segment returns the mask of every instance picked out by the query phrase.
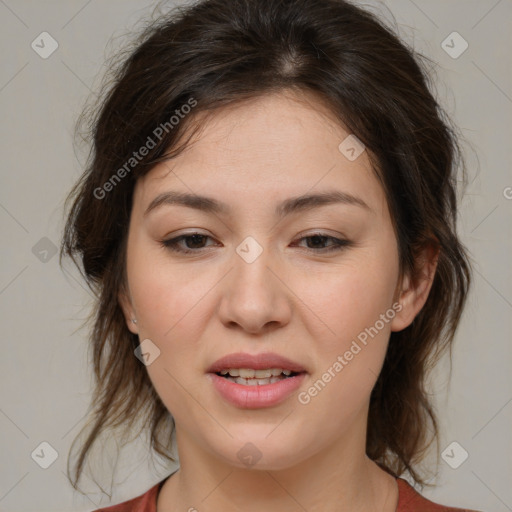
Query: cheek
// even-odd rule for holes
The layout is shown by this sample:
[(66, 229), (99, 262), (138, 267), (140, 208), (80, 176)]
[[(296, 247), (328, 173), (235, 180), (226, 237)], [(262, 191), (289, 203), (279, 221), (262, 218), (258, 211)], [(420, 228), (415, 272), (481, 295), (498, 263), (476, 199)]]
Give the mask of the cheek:
[(369, 250), (358, 253), (358, 257), (326, 272), (318, 274), (303, 282), (298, 295), (315, 315), (309, 314), (312, 335), (317, 344), (316, 351), (319, 357), (313, 382), (319, 382), (304, 395), (304, 402), (315, 401), (319, 414), (321, 408), (339, 403), (345, 404), (347, 414), (354, 413), (369, 397), (385, 358), (392, 320), (396, 313), (392, 303), (398, 272), (398, 255), (393, 250), (393, 245), (389, 244), (386, 251)]
[[(132, 296), (136, 307), (140, 340), (149, 339), (159, 348), (161, 354), (147, 368), (150, 379), (169, 409), (179, 409), (181, 401), (186, 407), (187, 395), (183, 396), (183, 390), (178, 383), (183, 381), (186, 374), (205, 371), (201, 368), (204, 331), (212, 312), (212, 305), (209, 301), (210, 294), (223, 276), (222, 268), (218, 272), (212, 269), (199, 272), (199, 266), (189, 263), (179, 265), (170, 263), (167, 255), (163, 252), (155, 251), (151, 255), (151, 248), (145, 250), (133, 251), (128, 262), (128, 277)], [(193, 391), (196, 382), (192, 381), (188, 385), (189, 391)]]
[[(316, 339), (325, 340), (326, 344), (338, 349), (340, 344), (345, 344), (367, 328), (374, 325), (377, 320), (391, 308), (398, 272), (392, 256), (387, 261), (394, 262), (389, 265), (381, 263), (386, 259), (360, 253), (353, 261), (347, 261), (340, 265), (334, 266), (327, 271), (322, 270), (306, 278), (297, 276), (296, 292), (310, 312), (309, 316), (313, 319), (316, 317), (315, 327)], [(385, 330), (390, 331), (387, 321)]]
[[(173, 337), (174, 333), (184, 324), (189, 328), (195, 324), (194, 319), (200, 309), (200, 300), (214, 284), (214, 280), (211, 275), (199, 279), (194, 276), (194, 272), (181, 266), (171, 265), (160, 252), (151, 258), (148, 254), (144, 255), (135, 253), (128, 267), (128, 276), (132, 295), (140, 321), (139, 326), (143, 335), (154, 338), (164, 343)], [(193, 340), (193, 332), (188, 335)]]
[[(204, 275), (200, 278), (192, 272), (163, 261), (159, 255), (154, 258), (150, 264), (143, 264), (143, 259), (134, 254), (129, 269), (130, 289), (137, 309), (139, 334), (141, 341), (148, 338), (160, 349), (160, 355), (147, 368), (149, 377), (168, 410), (178, 419), (182, 420), (183, 416), (190, 407), (190, 396), (200, 396), (199, 390), (195, 389), (197, 382), (189, 379), (187, 375), (201, 371), (200, 343), (203, 338), (204, 323), (202, 319), (208, 291), (217, 282), (213, 275)], [(183, 389), (183, 382), (187, 382), (186, 393)], [(147, 251), (144, 258), (148, 259)]]
[(386, 278), (379, 281), (369, 278), (368, 274), (355, 269), (351, 272), (324, 280), (322, 292), (317, 288), (310, 289), (310, 294), (306, 299), (322, 322), (315, 318), (311, 324), (317, 326), (313, 334), (316, 345), (317, 363), (307, 387), (301, 391), (297, 398), (309, 418), (325, 418), (326, 413), (329, 419), (323, 423), (326, 436), (336, 436), (340, 429), (355, 422), (368, 403), (371, 393), (381, 369), (386, 354), (390, 331), (390, 321), (394, 314), (391, 303), (393, 290)]

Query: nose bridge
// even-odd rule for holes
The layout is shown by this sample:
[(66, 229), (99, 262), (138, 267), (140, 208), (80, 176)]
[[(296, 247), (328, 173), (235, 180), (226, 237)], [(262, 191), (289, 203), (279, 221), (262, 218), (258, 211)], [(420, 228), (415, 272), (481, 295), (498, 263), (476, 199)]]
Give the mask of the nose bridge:
[(233, 257), (233, 269), (229, 274), (222, 297), (220, 312), (222, 321), (226, 323), (235, 322), (247, 330), (253, 332), (263, 328), (270, 322), (286, 323), (290, 312), (285, 290), (274, 274), (276, 264), (272, 261), (271, 252), (260, 244), (254, 237), (248, 236), (236, 248)]
[(236, 255), (234, 258), (234, 269), (231, 286), (240, 299), (246, 296), (254, 300), (260, 298), (268, 301), (273, 294), (273, 290), (276, 283), (271, 282), (273, 276), (268, 267), (272, 265), (271, 256), (271, 252), (268, 248), (264, 248), (253, 236), (247, 236), (235, 249)]

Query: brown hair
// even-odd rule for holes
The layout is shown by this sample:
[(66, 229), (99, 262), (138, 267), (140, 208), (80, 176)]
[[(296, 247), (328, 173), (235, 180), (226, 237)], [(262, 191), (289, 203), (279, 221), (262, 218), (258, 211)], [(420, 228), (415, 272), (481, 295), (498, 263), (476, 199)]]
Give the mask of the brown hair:
[[(392, 333), (384, 365), (371, 395), (367, 436), (367, 455), (395, 477), (406, 471), (420, 484), (425, 483), (415, 468), (438, 433), (436, 418), (425, 387), (426, 373), (451, 344), (464, 307), (471, 279), (470, 261), (456, 234), (456, 171), (465, 171), (455, 129), (429, 89), (432, 81), (423, 62), (429, 60), (409, 48), (375, 15), (344, 0), (202, 0), (186, 8), (177, 8), (149, 25), (111, 75), (89, 125), (92, 147), (86, 170), (67, 198), (73, 201), (66, 223), (60, 257), (68, 254), (79, 267), (97, 299), (92, 315), (94, 326), (90, 336), (96, 385), (93, 396), (93, 409), (88, 426), (92, 427), (81, 448), (71, 481), (76, 489), (85, 461), (98, 436), (109, 428), (131, 429), (136, 419), (142, 419), (141, 430), (149, 427), (152, 450), (174, 462), (169, 443), (174, 427), (173, 418), (154, 390), (144, 366), (133, 354), (140, 340), (128, 330), (117, 296), (126, 283), (125, 264), (126, 241), (135, 182), (157, 163), (181, 152), (190, 138), (179, 144), (186, 127), (199, 128), (193, 124), (195, 112), (215, 113), (215, 109), (261, 95), (287, 89), (312, 93), (327, 103), (335, 117), (363, 142), (386, 194), (397, 238), (401, 272), (414, 272), (418, 251), (429, 243), (439, 249), (437, 270), (427, 302), (408, 328)], [(193, 112), (171, 128), (169, 118), (192, 98), (197, 103)], [(149, 136), (155, 145), (131, 167), (125, 166), (137, 149), (147, 144)], [(167, 126), (159, 136), (155, 136), (156, 127)]]

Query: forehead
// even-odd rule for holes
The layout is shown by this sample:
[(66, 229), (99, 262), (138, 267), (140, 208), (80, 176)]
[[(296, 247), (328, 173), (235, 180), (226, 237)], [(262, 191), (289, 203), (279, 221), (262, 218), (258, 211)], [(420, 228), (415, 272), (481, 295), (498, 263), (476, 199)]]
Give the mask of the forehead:
[(201, 112), (195, 114), (190, 126), (199, 126), (199, 131), (178, 156), (157, 165), (146, 175), (138, 180), (135, 193), (136, 201), (147, 206), (154, 196), (166, 190), (175, 190), (213, 195), (223, 202), (241, 206), (274, 206), (267, 200), (299, 195), (332, 188), (354, 195), (364, 196), (364, 201), (380, 212), (386, 203), (382, 188), (373, 172), (367, 151), (363, 151), (355, 160), (349, 160), (339, 147), (351, 134), (334, 116), (327, 105), (312, 94), (282, 93), (264, 95), (207, 113)]

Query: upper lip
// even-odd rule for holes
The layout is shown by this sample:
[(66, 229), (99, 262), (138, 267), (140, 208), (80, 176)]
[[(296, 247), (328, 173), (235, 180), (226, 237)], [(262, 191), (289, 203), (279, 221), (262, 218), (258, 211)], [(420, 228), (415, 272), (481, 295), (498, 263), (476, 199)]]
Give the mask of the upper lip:
[(226, 355), (214, 362), (207, 370), (208, 373), (215, 373), (229, 369), (239, 369), (243, 368), (259, 370), (275, 368), (289, 370), (293, 372), (300, 373), (306, 371), (300, 364), (278, 354), (268, 352), (254, 355), (247, 353), (238, 352)]

